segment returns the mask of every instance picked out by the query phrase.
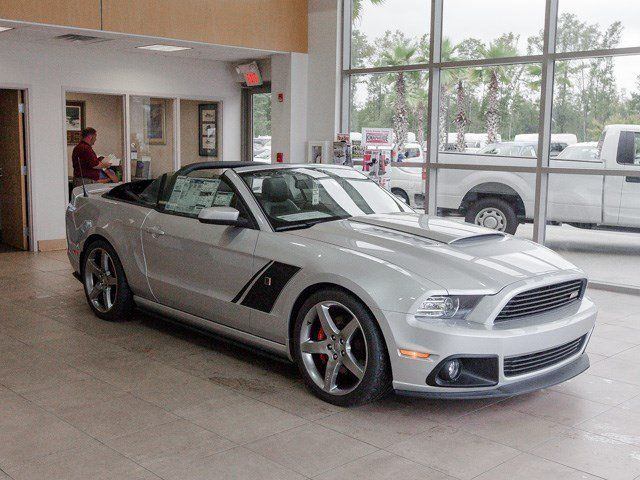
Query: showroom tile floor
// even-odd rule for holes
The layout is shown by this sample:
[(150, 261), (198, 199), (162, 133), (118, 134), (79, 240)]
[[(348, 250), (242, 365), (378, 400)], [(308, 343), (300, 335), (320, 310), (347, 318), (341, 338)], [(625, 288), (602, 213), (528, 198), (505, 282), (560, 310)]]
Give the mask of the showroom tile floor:
[(376, 404), (354, 409), (342, 409), (320, 402), (304, 390), (293, 366), (137, 313), (129, 323), (111, 324), (97, 320), (86, 306), (81, 286), (71, 275), (64, 253), (38, 254), (0, 253), (0, 479), (275, 479), (327, 478), (373, 480), (391, 478), (442, 479), (640, 479), (640, 298), (592, 290), (590, 294), (600, 306), (599, 323), (589, 347), (592, 364), (590, 371), (571, 381), (545, 391), (500, 401), (443, 402), (391, 396)]

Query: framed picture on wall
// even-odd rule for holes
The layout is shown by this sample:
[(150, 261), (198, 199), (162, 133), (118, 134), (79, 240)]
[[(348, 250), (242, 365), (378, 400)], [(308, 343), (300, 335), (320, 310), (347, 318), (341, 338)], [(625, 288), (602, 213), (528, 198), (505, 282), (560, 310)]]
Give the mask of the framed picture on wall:
[(309, 141), (308, 144), (308, 154), (307, 163), (326, 163), (327, 150), (328, 150), (327, 142)]
[(66, 125), (67, 145), (77, 145), (81, 140), (81, 133), (85, 126), (85, 102), (81, 101), (67, 101), (65, 110), (66, 120)]
[(199, 155), (206, 157), (217, 157), (219, 152), (218, 143), (218, 103), (208, 103), (206, 104), (199, 104)]
[(145, 127), (146, 131), (146, 136), (149, 144), (158, 145), (166, 145), (166, 103), (165, 99), (155, 98), (151, 98), (148, 108), (148, 115), (146, 115), (146, 123)]

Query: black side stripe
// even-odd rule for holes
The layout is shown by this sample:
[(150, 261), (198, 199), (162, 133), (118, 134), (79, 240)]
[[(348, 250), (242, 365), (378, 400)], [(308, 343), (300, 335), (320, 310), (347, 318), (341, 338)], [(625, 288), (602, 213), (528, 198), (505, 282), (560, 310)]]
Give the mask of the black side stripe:
[(252, 285), (241, 303), (243, 305), (267, 313), (271, 311), (278, 297), (286, 285), (295, 275), (301, 269), (298, 267), (274, 261), (270, 264), (266, 270), (262, 271), (257, 279)]
[(269, 261), (252, 276), (251, 278), (243, 287), (233, 299), (231, 303), (237, 303), (242, 297), (247, 289), (253, 284), (257, 277), (261, 275), (264, 271), (274, 263), (273, 261)]

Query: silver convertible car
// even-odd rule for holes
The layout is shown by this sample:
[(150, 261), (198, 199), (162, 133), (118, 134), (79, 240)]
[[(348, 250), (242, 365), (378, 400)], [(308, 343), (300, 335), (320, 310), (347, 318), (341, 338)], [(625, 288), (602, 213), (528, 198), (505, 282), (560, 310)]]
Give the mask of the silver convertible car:
[(355, 405), (375, 400), (388, 391), (439, 398), (471, 398), (515, 395), (559, 383), (584, 371), (590, 365), (585, 349), (595, 323), (596, 307), (585, 294), (585, 274), (549, 249), (527, 240), (471, 225), (420, 214), (353, 168), (327, 165), (266, 165), (220, 162), (194, 164), (156, 179), (109, 186), (93, 185), (76, 188), (66, 214), (69, 259), (84, 287), (88, 303), (98, 317), (112, 321), (126, 319), (134, 307), (150, 310), (206, 332), (213, 332), (287, 357), (298, 365), (304, 381), (315, 395), (337, 405)]

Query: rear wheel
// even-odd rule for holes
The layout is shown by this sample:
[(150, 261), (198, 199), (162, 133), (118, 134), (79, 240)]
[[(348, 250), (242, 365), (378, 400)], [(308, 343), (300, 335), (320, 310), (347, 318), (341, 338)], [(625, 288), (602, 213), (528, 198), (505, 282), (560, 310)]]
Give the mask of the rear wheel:
[(513, 206), (505, 200), (495, 197), (486, 197), (470, 205), (465, 216), (465, 221), (469, 223), (473, 223), (484, 227), (512, 234), (516, 232), (519, 222)]
[(294, 356), (307, 386), (316, 395), (327, 402), (342, 406), (349, 406), (367, 403), (375, 400), (389, 391), (391, 384), (390, 366), (383, 337), (376, 322), (366, 308), (352, 296), (340, 290), (323, 290), (314, 294), (304, 303), (297, 316), (294, 333)]
[(127, 318), (133, 307), (133, 295), (128, 285), (121, 262), (112, 246), (104, 240), (98, 240), (90, 244), (83, 255), (82, 276), (85, 294), (90, 307), (99, 318), (110, 321), (120, 321)]

